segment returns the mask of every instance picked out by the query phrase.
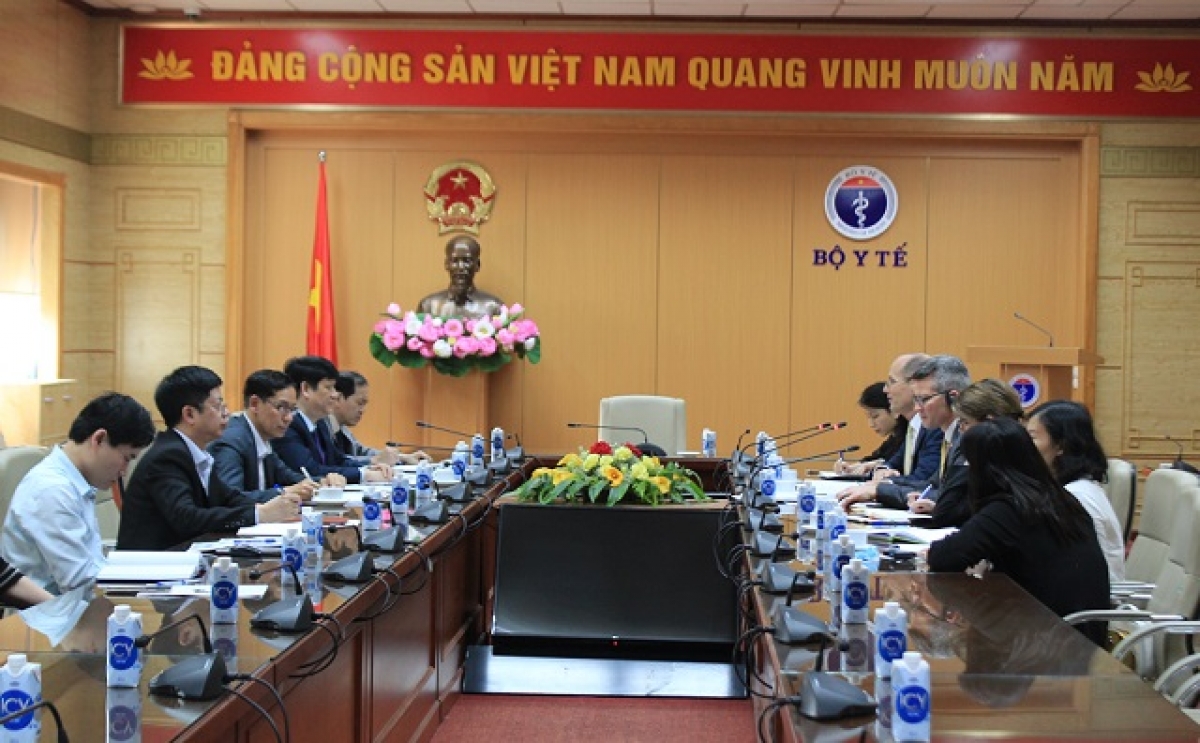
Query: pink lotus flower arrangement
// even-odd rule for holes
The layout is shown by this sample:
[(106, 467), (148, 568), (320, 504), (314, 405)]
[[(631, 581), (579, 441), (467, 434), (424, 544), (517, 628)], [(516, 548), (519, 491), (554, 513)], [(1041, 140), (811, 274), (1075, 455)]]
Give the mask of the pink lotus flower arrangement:
[(524, 317), (524, 308), (519, 304), (501, 307), (499, 314), (474, 319), (442, 318), (423, 313), (403, 312), (398, 304), (393, 303), (375, 324), (370, 341), (371, 354), (385, 366), (389, 367), (395, 363), (411, 368), (421, 368), (431, 363), (438, 372), (453, 376), (462, 376), (472, 369), (488, 372), (495, 371), (516, 358), (538, 363), (541, 356), (540, 332), (535, 322)]

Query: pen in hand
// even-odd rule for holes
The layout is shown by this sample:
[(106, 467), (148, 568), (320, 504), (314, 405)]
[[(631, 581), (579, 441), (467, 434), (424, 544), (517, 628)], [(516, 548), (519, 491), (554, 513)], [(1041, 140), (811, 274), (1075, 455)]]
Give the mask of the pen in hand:
[(928, 484), (918, 497), (918, 500), (929, 500), (928, 495), (932, 488), (932, 484)]
[(311, 481), (316, 482), (315, 478), (313, 478), (306, 468), (302, 466), (300, 469), (301, 473), (303, 474), (305, 478)]

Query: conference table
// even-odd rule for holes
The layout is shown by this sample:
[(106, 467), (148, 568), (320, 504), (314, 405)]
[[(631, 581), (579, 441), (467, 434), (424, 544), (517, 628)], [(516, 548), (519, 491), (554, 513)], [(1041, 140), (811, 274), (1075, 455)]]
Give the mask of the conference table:
[[(1200, 740), (1200, 727), (1129, 669), (1086, 638), (1003, 574), (929, 573), (912, 569), (912, 562), (895, 571), (885, 558), (871, 578), (870, 616), (887, 601), (896, 601), (908, 616), (908, 649), (920, 651), (931, 668), (932, 740), (1055, 740), (1059, 739), (1189, 741)], [(874, 638), (870, 624), (845, 624), (820, 575), (813, 594), (793, 598), (790, 606), (827, 623), (836, 641), (789, 646), (766, 634), (757, 641), (750, 680), (762, 729), (773, 741), (852, 740), (892, 741), (890, 680), (877, 679), (874, 667)], [(804, 675), (815, 670), (834, 672), (858, 685), (880, 702), (880, 713), (821, 723), (802, 716), (794, 703), (766, 709), (777, 697), (800, 696)], [(755, 590), (751, 601), (756, 616), (769, 622), (788, 597)], [(769, 558), (748, 556), (748, 569), (756, 576)], [(811, 562), (790, 559), (789, 564), (798, 571), (813, 570)]]
[[(325, 628), (294, 635), (251, 628), (250, 616), (288, 592), (291, 578), (278, 571), (251, 580), (251, 568), (275, 566), (277, 558), (239, 558), (243, 585), (266, 584), (265, 597), (241, 602), (237, 624), (208, 628), (208, 600), (203, 597), (118, 597), (88, 590), (0, 620), (0, 652), (25, 654), (43, 666), (43, 697), (56, 705), (72, 740), (272, 741), (276, 735), (258, 711), (230, 692), (210, 701), (183, 701), (149, 694), (147, 682), (153, 675), (203, 649), (198, 624), (189, 620), (149, 644), (142, 683), (135, 689), (107, 689), (105, 682), (105, 621), (115, 603), (128, 603), (142, 615), (147, 634), (191, 614), (199, 615), (231, 670), (268, 682), (282, 694), (292, 739), (367, 742), (428, 740), (461, 694), (463, 660), (470, 645), (486, 644), (494, 578), (497, 500), (550, 460), (531, 458), (519, 469), (496, 480), (446, 524), (420, 527), (423, 539), (407, 553), (375, 556), (376, 575), (363, 585), (324, 581), (315, 592)], [(1086, 640), (1003, 576), (934, 575), (917, 572), (877, 573), (873, 578), (873, 604), (896, 599), (909, 612), (911, 646), (924, 652), (932, 667), (934, 740), (1001, 738), (1010, 740), (1085, 739), (1197, 740), (1200, 729), (1135, 675)], [(827, 648), (790, 647), (763, 637), (750, 681), (759, 711), (776, 695), (794, 695), (821, 653), (824, 666), (876, 692), (865, 626), (842, 631), (847, 641)], [(787, 706), (766, 721), (771, 740), (890, 740), (882, 715), (817, 725)], [(229, 686), (270, 713), (281, 730), (286, 723), (273, 694), (260, 683), (235, 680)], [(713, 459), (685, 460), (711, 492), (725, 487), (724, 462)], [(324, 565), (358, 550), (354, 530), (327, 534)], [(758, 618), (769, 618), (779, 598), (753, 590), (750, 606)], [(808, 596), (795, 604), (825, 620), (832, 619), (826, 600)], [(43, 736), (52, 734), (53, 720), (42, 714)], [(750, 557), (746, 567), (756, 573), (762, 560)], [(747, 715), (748, 734), (757, 720)]]

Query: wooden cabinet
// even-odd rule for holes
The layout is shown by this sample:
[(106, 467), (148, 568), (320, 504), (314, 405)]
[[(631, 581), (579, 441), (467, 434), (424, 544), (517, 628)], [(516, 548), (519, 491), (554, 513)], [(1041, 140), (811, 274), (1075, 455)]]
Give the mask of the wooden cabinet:
[(76, 380), (45, 380), (0, 385), (0, 427), (9, 446), (24, 445), (54, 445), (65, 440), (70, 427), (82, 404), (78, 394), (79, 384)]

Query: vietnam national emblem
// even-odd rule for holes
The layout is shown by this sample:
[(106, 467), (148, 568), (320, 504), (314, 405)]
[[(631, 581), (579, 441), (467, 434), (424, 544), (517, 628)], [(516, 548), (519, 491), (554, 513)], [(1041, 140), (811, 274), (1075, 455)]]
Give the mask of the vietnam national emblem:
[(490, 217), (496, 189), (490, 176), (484, 168), (474, 163), (461, 161), (444, 164), (432, 172), (424, 190), (429, 218), (439, 224), (439, 235), (456, 230), (478, 235), (480, 225)]

